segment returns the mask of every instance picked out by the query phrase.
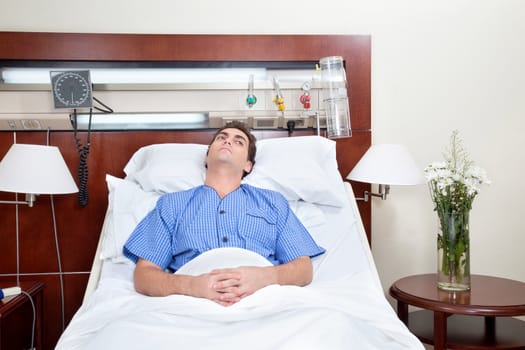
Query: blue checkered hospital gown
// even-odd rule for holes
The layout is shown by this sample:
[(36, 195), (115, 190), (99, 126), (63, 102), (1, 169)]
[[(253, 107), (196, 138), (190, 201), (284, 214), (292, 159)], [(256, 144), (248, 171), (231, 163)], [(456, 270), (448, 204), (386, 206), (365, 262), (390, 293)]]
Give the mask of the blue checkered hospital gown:
[(155, 208), (139, 223), (124, 246), (124, 255), (134, 262), (141, 258), (156, 264), (163, 269), (175, 271), (195, 257), (204, 252), (218, 247), (236, 247), (248, 249), (261, 255), (275, 265), (289, 262), (301, 256), (313, 257), (325, 253), (324, 249), (317, 244), (290, 208), (285, 198), (277, 192), (242, 184), (239, 188), (221, 199), (213, 188), (203, 185), (184, 191), (166, 194), (160, 197)]

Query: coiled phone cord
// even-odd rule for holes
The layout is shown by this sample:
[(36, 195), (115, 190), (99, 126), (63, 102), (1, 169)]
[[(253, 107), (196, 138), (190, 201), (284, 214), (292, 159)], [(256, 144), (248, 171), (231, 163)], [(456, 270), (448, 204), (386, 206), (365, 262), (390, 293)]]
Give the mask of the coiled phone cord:
[(78, 204), (83, 207), (88, 204), (88, 194), (87, 190), (88, 172), (87, 160), (90, 150), (90, 140), (93, 108), (103, 113), (114, 113), (113, 109), (108, 106), (93, 96), (93, 100), (102, 106), (103, 108), (96, 106), (89, 109), (89, 118), (86, 143), (84, 146), (77, 134), (78, 129), (77, 124), (77, 110), (73, 109), (74, 121), (74, 136), (79, 157), (78, 177), (79, 183)]
[(74, 116), (74, 136), (79, 157), (78, 175), (79, 185), (78, 200), (78, 204), (83, 207), (88, 204), (88, 195), (87, 188), (88, 176), (88, 172), (87, 159), (89, 154), (90, 148), (90, 135), (91, 131), (92, 111), (91, 107), (89, 113), (89, 118), (87, 136), (86, 144), (83, 145), (77, 133), (77, 112), (75, 108), (73, 112)]

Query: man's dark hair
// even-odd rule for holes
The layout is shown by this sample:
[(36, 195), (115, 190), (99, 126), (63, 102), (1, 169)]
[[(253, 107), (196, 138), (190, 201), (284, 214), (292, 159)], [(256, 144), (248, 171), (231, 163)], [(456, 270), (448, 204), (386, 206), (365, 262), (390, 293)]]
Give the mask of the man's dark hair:
[[(243, 122), (237, 121), (231, 121), (226, 124), (222, 127), (216, 131), (209, 145), (213, 143), (218, 134), (225, 129), (232, 128), (237, 129), (244, 133), (247, 136), (249, 144), (248, 145), (248, 159), (252, 164), (252, 169), (255, 164), (256, 148), (256, 138), (250, 131)], [(250, 173), (244, 171), (243, 178)]]

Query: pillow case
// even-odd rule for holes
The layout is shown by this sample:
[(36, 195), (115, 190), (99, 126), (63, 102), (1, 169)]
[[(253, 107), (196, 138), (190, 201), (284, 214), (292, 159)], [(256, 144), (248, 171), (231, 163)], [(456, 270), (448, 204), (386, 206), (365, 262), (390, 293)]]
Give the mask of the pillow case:
[(203, 184), (205, 176), (205, 158), (208, 146), (199, 144), (184, 144), (168, 143), (166, 144), (156, 144), (143, 147), (138, 150), (130, 159), (124, 169), (126, 175), (126, 180), (133, 181), (139, 184), (145, 191), (155, 191), (161, 193), (165, 193), (184, 190)]
[(257, 142), (257, 152), (256, 163), (251, 173), (245, 177), (244, 182), (256, 186), (275, 190), (283, 194), (288, 201), (301, 200), (306, 202), (339, 207), (343, 206), (346, 201), (344, 187), (336, 159), (335, 141), (318, 136), (299, 136), (282, 138), (264, 139)]
[[(256, 163), (251, 173), (243, 179), (243, 182), (258, 187), (274, 190), (281, 193), (290, 201), (300, 200), (312, 203), (339, 207), (343, 206), (346, 200), (342, 179), (338, 169), (336, 158), (335, 141), (318, 136), (299, 136), (282, 138), (264, 139), (257, 142)], [(146, 146), (136, 152), (125, 167), (126, 180), (137, 182), (144, 190), (162, 193), (184, 190), (204, 183), (205, 175), (205, 160), (207, 149), (207, 145), (189, 144), (177, 144), (169, 143)]]
[(302, 201), (289, 201), (290, 208), (301, 222), (307, 229), (324, 224), (326, 221), (326, 217), (322, 210), (317, 206), (315, 204)]
[(109, 258), (116, 262), (123, 261), (129, 260), (123, 256), (122, 251), (124, 244), (137, 225), (155, 206), (160, 194), (155, 192), (147, 192), (142, 190), (139, 185), (133, 182), (118, 178), (110, 175), (106, 175), (106, 180), (108, 187), (109, 194), (108, 199), (108, 214), (105, 221), (103, 229), (103, 239), (100, 258), (104, 259)]

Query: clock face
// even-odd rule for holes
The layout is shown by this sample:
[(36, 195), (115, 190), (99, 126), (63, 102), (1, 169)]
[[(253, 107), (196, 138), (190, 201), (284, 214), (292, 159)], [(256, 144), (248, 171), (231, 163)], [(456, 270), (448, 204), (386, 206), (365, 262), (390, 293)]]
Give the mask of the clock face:
[(51, 71), (51, 78), (52, 90), (55, 108), (92, 108), (92, 89), (90, 79), (89, 71)]

